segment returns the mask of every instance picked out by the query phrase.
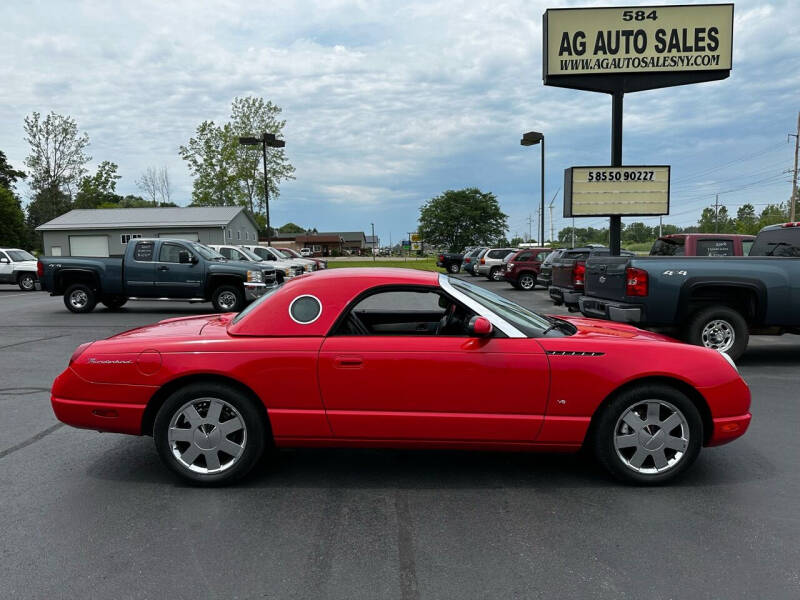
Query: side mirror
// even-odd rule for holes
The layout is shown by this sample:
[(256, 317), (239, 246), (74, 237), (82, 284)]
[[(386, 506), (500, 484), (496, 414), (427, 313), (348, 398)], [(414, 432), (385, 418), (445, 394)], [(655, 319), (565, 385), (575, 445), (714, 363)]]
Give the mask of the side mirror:
[(8, 258), (4, 257), (3, 257), (1, 258), (0, 259), (0, 264), (10, 264), (10, 260)]
[(470, 334), (475, 337), (490, 337), (493, 331), (493, 327), (490, 321), (486, 317), (480, 316), (475, 316), (469, 321), (468, 329)]
[(182, 264), (188, 264), (193, 262), (192, 257), (189, 252), (185, 250), (181, 250), (180, 252), (179, 250), (179, 263)]

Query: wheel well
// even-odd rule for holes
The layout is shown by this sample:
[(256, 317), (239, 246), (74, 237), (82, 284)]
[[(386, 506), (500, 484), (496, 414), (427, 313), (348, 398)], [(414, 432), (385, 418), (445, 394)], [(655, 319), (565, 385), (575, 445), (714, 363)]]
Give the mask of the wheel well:
[(698, 310), (713, 305), (725, 305), (741, 313), (747, 321), (757, 320), (759, 307), (758, 297), (754, 290), (746, 287), (718, 285), (696, 286), (689, 296), (684, 317), (688, 318)]
[(152, 435), (155, 418), (162, 405), (172, 393), (184, 386), (204, 382), (221, 384), (235, 389), (252, 400), (264, 419), (269, 437), (272, 437), (270, 421), (264, 404), (253, 390), (240, 382), (225, 376), (210, 374), (195, 374), (178, 378), (167, 383), (157, 390), (150, 399), (143, 414), (141, 429), (142, 435)]
[(243, 283), (241, 278), (231, 275), (219, 275), (209, 279), (206, 290), (206, 294), (207, 298), (210, 298), (216, 288), (222, 285), (231, 285), (243, 290)]
[(695, 388), (681, 380), (663, 376), (652, 376), (637, 379), (628, 382), (617, 388), (607, 395), (594, 412), (584, 440), (584, 444), (591, 439), (594, 433), (595, 425), (601, 413), (610, 402), (621, 393), (640, 386), (655, 384), (665, 385), (673, 388), (687, 396), (697, 408), (703, 424), (703, 444), (707, 443), (713, 431), (713, 422), (710, 410), (705, 399)]
[(68, 272), (58, 274), (58, 290), (63, 293), (70, 285), (81, 283), (88, 286), (98, 293), (101, 291), (95, 274), (88, 271), (68, 271)]
[(22, 276), (30, 274), (31, 275), (35, 278), (36, 278), (36, 272), (34, 271), (19, 271), (16, 278), (18, 282), (20, 280)]

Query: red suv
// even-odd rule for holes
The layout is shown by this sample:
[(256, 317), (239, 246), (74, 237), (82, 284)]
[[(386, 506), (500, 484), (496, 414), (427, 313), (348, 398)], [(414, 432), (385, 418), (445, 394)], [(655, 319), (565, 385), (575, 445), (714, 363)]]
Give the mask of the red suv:
[(505, 266), (504, 276), (515, 288), (528, 291), (533, 290), (537, 283), (537, 278), (541, 268), (541, 264), (550, 252), (554, 251), (550, 248), (527, 248), (517, 252), (508, 259)]

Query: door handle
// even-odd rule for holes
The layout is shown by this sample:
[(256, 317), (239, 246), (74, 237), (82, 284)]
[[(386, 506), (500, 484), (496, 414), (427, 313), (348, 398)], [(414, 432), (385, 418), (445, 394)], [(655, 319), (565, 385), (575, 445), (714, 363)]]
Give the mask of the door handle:
[(159, 267), (159, 271), (168, 271), (170, 267), (163, 265)]
[(360, 368), (363, 364), (363, 358), (356, 356), (344, 356), (342, 357), (336, 357), (334, 360), (335, 366), (339, 368)]

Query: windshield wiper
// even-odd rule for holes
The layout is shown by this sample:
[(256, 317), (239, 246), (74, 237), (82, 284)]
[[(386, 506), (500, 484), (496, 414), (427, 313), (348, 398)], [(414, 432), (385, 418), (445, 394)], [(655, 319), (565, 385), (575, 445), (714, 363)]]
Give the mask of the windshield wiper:
[(557, 329), (565, 331), (564, 327), (570, 327), (569, 323), (563, 320), (548, 316), (544, 317), (551, 322), (550, 326), (543, 330), (542, 335), (543, 336), (553, 330)]

